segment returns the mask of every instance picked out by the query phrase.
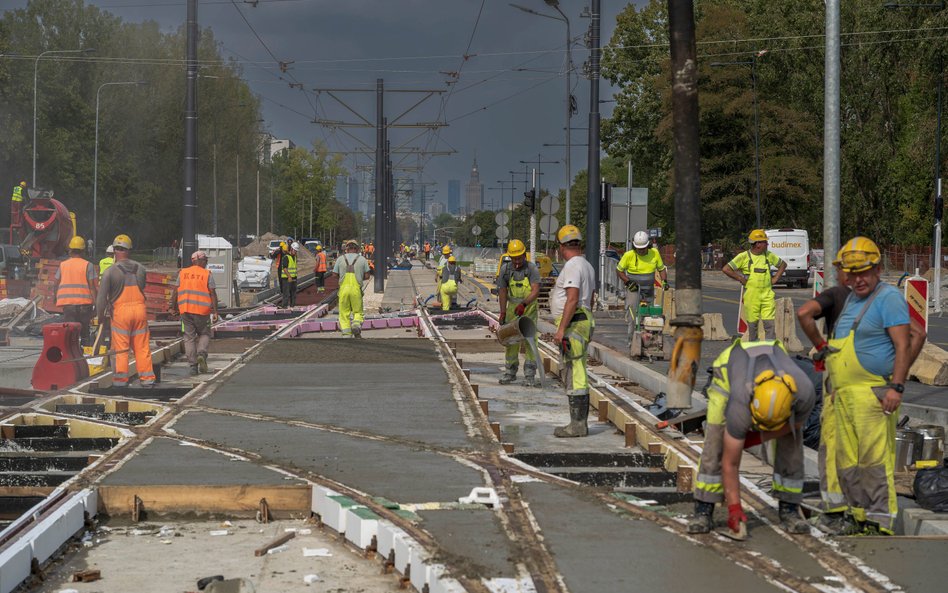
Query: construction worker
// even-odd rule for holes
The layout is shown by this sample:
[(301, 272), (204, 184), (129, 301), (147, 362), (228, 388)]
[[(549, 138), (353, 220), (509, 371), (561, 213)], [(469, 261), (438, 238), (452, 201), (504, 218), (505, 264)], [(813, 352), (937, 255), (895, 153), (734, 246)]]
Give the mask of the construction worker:
[(450, 255), (444, 268), (441, 270), (439, 290), (439, 296), (442, 306), (442, 310), (446, 311), (450, 310), (452, 306), (456, 305), (456, 299), (460, 284), (462, 280), (461, 268), (457, 263), (455, 256)]
[(112, 244), (116, 261), (102, 276), (96, 301), (96, 312), (100, 320), (111, 318), (111, 344), (115, 351), (115, 371), (113, 375), (113, 386), (128, 386), (129, 378), (129, 351), (133, 351), (140, 383), (144, 387), (154, 386), (156, 379), (153, 369), (149, 344), (150, 336), (147, 319), (144, 292), (146, 273), (144, 266), (130, 259), (128, 254), (133, 244), (129, 236), (123, 234), (116, 237)]
[(23, 191), (26, 189), (27, 185), (25, 181), (21, 181), (18, 185), (14, 186), (11, 198), (11, 238), (13, 228), (21, 226), (19, 220), (23, 199)]
[(881, 281), (881, 254), (875, 243), (866, 237), (855, 237), (844, 244), (839, 253), (840, 269), (847, 274), (852, 289), (838, 318), (830, 338), (824, 348), (837, 432), (836, 469), (840, 485), (848, 507), (846, 532), (892, 534), (898, 510), (897, 498), (894, 485), (896, 424), (908, 371), (913, 361), (908, 308), (898, 289)]
[(314, 272), (314, 281), (317, 288), (317, 292), (325, 292), (324, 281), (325, 275), (327, 271), (327, 258), (326, 254), (323, 250), (322, 245), (317, 245), (315, 254), (316, 262)]
[(621, 259), (617, 267), (618, 276), (625, 284), (628, 290), (626, 294), (626, 303), (633, 325), (637, 324), (638, 314), (640, 302), (644, 300), (647, 304), (651, 305), (654, 298), (655, 273), (658, 272), (661, 279), (663, 291), (668, 288), (667, 277), (667, 271), (658, 249), (650, 246), (649, 235), (644, 231), (639, 231), (634, 234), (633, 241), (633, 249), (626, 252)]
[(99, 261), (99, 275), (100, 279), (106, 270), (114, 264), (114, 249), (112, 245), (109, 245), (106, 249), (106, 256)]
[(776, 451), (772, 486), (774, 495), (779, 501), (779, 518), (785, 531), (796, 534), (808, 532), (809, 528), (800, 511), (804, 478), (803, 440), (801, 430), (815, 403), (816, 396), (813, 384), (802, 369), (788, 355), (779, 341), (771, 340), (742, 342), (738, 339), (714, 360), (711, 383), (707, 390), (709, 400), (704, 444), (694, 488), (695, 514), (688, 526), (688, 533), (707, 533), (712, 529), (714, 505), (723, 501), (727, 504), (729, 535), (737, 540), (746, 538), (746, 517), (740, 504), (739, 465), (744, 448), (776, 438)]
[(589, 406), (589, 389), (586, 368), (588, 345), (593, 334), (595, 324), (592, 312), (592, 305), (595, 288), (595, 272), (591, 264), (583, 257), (581, 231), (573, 225), (564, 225), (557, 233), (560, 255), (565, 261), (550, 295), (550, 309), (557, 327), (555, 342), (560, 348), (566, 370), (565, 386), (569, 401), (570, 421), (568, 425), (556, 428), (553, 434), (557, 437), (583, 437), (588, 434), (587, 421)]
[(298, 242), (293, 242), (289, 247), (286, 253), (282, 256), (280, 264), (280, 271), (282, 294), (281, 307), (285, 308), (295, 306), (295, 300), (298, 274), (297, 261), (296, 257), (300, 246)]
[(180, 314), (184, 336), (185, 353), (190, 367), (191, 376), (207, 372), (207, 351), (211, 336), (211, 325), (218, 317), (215, 281), (211, 272), (207, 269), (208, 257), (206, 252), (198, 250), (191, 255), (192, 266), (180, 270), (172, 297), (173, 309)]
[[(748, 337), (752, 342), (759, 339), (759, 327), (762, 323), (766, 340), (776, 339), (775, 324), (776, 311), (775, 296), (773, 285), (778, 283), (788, 265), (776, 255), (767, 250), (768, 238), (764, 230), (756, 229), (749, 233), (750, 249), (740, 253), (722, 268), (724, 274), (744, 285), (743, 308), (748, 326)], [(771, 266), (776, 267), (776, 273), (771, 277)]]
[(274, 250), (270, 252), (269, 256), (274, 262), (276, 269), (276, 280), (274, 288), (280, 287), (279, 288), (281, 296), (284, 291), (284, 280), (282, 273), (283, 256), (284, 256), (288, 247), (285, 241), (280, 241), (279, 245)]
[(85, 242), (81, 236), (74, 236), (68, 244), (69, 258), (61, 263), (55, 274), (54, 283), (55, 304), (63, 308), (64, 321), (77, 323), (81, 324), (80, 341), (81, 345), (88, 345), (90, 336), (89, 329), (93, 314), (94, 297), (96, 293), (98, 276), (92, 263), (83, 258), (85, 251)]
[[(539, 295), (541, 280), (539, 269), (534, 263), (526, 260), (526, 247), (522, 241), (515, 239), (508, 242), (506, 254), (509, 258), (509, 262), (503, 263), (496, 280), (500, 309), (499, 321), (501, 325), (526, 316), (532, 320), (535, 328), (538, 318), (537, 299)], [(508, 384), (515, 381), (519, 364), (520, 343), (505, 347), (505, 367), (503, 376), (499, 380), (499, 384)], [(534, 356), (536, 345), (536, 333), (532, 338), (533, 346), (527, 345), (525, 350), (524, 371), (524, 386), (535, 387), (541, 385), (536, 378), (537, 362)]]
[(361, 337), (361, 326), (364, 320), (362, 283), (369, 278), (369, 264), (365, 258), (359, 254), (359, 245), (354, 239), (345, 242), (346, 253), (337, 259), (332, 273), (337, 275), (340, 279), (338, 294), (339, 320), (340, 329), (344, 337)]
[(425, 241), (424, 246), (425, 262), (430, 261), (430, 256), (432, 247), (430, 243), (431, 242)]

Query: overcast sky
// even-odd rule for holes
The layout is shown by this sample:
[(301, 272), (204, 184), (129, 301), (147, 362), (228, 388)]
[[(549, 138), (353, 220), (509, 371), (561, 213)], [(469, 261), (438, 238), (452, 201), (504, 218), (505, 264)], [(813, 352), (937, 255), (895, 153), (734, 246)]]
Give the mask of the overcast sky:
[[(509, 5), (507, 0), (262, 0), (254, 7), (252, 0), (202, 0), (199, 5), (199, 24), (211, 28), (226, 54), (245, 62), (244, 77), (263, 100), (265, 124), (275, 136), (309, 147), (315, 138), (327, 142), (332, 150), (351, 150), (360, 144), (339, 129), (331, 130), (311, 123), (314, 104), (320, 118), (353, 122), (358, 118), (324, 93), (317, 97), (314, 88), (375, 88), (376, 78), (384, 78), (388, 89), (451, 90), (451, 94), (431, 97), (398, 123), (431, 122), (443, 118), (451, 124), (435, 135), (425, 133), (408, 145), (441, 151), (456, 150), (455, 155), (427, 157), (422, 177), (437, 190), (435, 200), (446, 201), (448, 179), (468, 180), (475, 153), (486, 188), (499, 187), (497, 180), (510, 180), (510, 169), (523, 170), (522, 159), (565, 160), (565, 147), (543, 147), (544, 143), (564, 143), (566, 81), (563, 76), (567, 30), (563, 22), (528, 14)], [(155, 20), (168, 32), (183, 24), (186, 14), (185, 0), (85, 0), (132, 22)], [(587, 128), (590, 82), (576, 76), (588, 54), (581, 40), (590, 20), (580, 16), (588, 0), (560, 0), (560, 6), (570, 21), (575, 42), (573, 88), (580, 112), (571, 120), (574, 127)], [(337, 94), (368, 119), (375, 121), (375, 93)], [(603, 0), (602, 43), (611, 39), (616, 16), (627, 2)], [(424, 95), (386, 94), (386, 114), (391, 120)], [(544, 186), (563, 187), (566, 179), (565, 164), (544, 165)], [(572, 172), (586, 168), (586, 146), (572, 147)], [(391, 131), (392, 146), (401, 145), (423, 130), (399, 129)], [(543, 0), (517, 0), (517, 4), (555, 16)], [(374, 147), (374, 130), (346, 128), (349, 132)], [(347, 156), (345, 163), (348, 168), (372, 162), (366, 157)], [(573, 144), (586, 144), (586, 129), (573, 131)], [(271, 54), (281, 61), (292, 62), (282, 81), (278, 64)], [(0, 0), (7, 7), (25, 6), (25, 0)], [(612, 98), (608, 83), (601, 83), (601, 99)], [(487, 190), (484, 199), (499, 201), (500, 191)], [(308, 93), (288, 87), (294, 80), (303, 84)], [(611, 103), (600, 105), (603, 117), (610, 115)], [(418, 158), (410, 155), (403, 164), (418, 165)], [(452, 72), (459, 72), (456, 84), (448, 85)], [(238, 9), (263, 41), (258, 40)]]

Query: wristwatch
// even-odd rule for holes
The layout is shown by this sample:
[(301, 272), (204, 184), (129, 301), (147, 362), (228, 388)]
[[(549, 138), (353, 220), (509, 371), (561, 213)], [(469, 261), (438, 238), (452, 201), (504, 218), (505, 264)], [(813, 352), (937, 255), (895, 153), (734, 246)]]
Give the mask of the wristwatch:
[(904, 384), (900, 383), (891, 383), (887, 386), (892, 389), (896, 391), (901, 394), (904, 393)]

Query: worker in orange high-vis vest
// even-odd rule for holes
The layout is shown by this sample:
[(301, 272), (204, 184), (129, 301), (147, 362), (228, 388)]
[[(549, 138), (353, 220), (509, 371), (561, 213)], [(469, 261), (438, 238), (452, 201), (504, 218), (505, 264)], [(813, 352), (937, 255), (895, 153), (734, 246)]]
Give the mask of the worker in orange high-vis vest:
[(324, 292), (325, 290), (324, 283), (325, 275), (328, 270), (327, 265), (327, 257), (321, 245), (316, 245), (316, 263), (314, 271), (314, 281), (317, 288), (317, 292)]
[(98, 276), (92, 263), (82, 257), (85, 251), (86, 244), (82, 237), (74, 236), (69, 243), (69, 258), (61, 263), (55, 275), (54, 284), (55, 304), (63, 308), (64, 322), (81, 323), (80, 340), (81, 345), (88, 345), (90, 338), (89, 328), (93, 315), (94, 296), (96, 293)]
[(218, 317), (217, 307), (216, 288), (213, 276), (207, 268), (208, 257), (205, 251), (196, 251), (191, 255), (192, 265), (179, 271), (178, 277), (172, 300), (174, 310), (180, 314), (184, 336), (185, 353), (190, 367), (190, 375), (195, 375), (207, 372), (207, 352), (211, 336), (211, 324)]
[(134, 354), (139, 381), (142, 387), (152, 387), (156, 380), (153, 368), (149, 343), (150, 337), (146, 313), (144, 290), (146, 279), (145, 267), (129, 258), (132, 241), (127, 235), (117, 235), (112, 244), (116, 261), (102, 276), (96, 301), (96, 311), (100, 320), (111, 318), (111, 344), (116, 353), (114, 359), (113, 385), (123, 387), (129, 384), (129, 350)]

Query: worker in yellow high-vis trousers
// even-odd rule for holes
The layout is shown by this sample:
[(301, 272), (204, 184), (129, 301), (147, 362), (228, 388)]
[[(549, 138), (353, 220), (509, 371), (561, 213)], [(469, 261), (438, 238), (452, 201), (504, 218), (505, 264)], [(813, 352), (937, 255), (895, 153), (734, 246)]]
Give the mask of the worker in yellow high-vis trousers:
[(898, 511), (897, 497), (894, 485), (896, 424), (908, 371), (916, 354), (911, 337), (909, 313), (906, 302), (898, 289), (881, 281), (881, 254), (876, 244), (866, 237), (855, 237), (844, 244), (838, 255), (840, 268), (847, 274), (852, 289), (838, 318), (827, 346), (826, 367), (829, 374), (827, 390), (831, 390), (837, 435), (836, 468), (840, 485), (848, 506), (850, 522), (844, 532), (892, 534)]
[(361, 337), (361, 326), (364, 321), (362, 283), (370, 277), (368, 261), (359, 252), (359, 245), (354, 239), (344, 242), (346, 253), (336, 259), (333, 271), (340, 279), (338, 293), (339, 325), (344, 337)]
[(736, 539), (746, 538), (746, 520), (740, 498), (739, 466), (744, 448), (776, 438), (776, 455), (774, 460), (773, 491), (779, 502), (779, 515), (782, 526), (788, 533), (806, 533), (809, 529), (800, 512), (804, 474), (802, 427), (815, 403), (815, 389), (806, 374), (787, 354), (778, 340), (741, 342), (737, 340), (716, 358), (712, 367), (712, 379), (707, 389), (708, 403), (704, 445), (694, 486), (695, 513), (688, 525), (688, 533), (707, 533), (712, 529), (714, 504), (723, 502), (727, 503), (729, 534)]
[[(508, 242), (506, 254), (510, 260), (502, 264), (496, 280), (500, 308), (499, 323), (504, 324), (523, 317), (531, 318), (535, 328), (538, 318), (537, 299), (540, 291), (541, 277), (537, 266), (526, 259), (526, 247), (522, 241), (515, 239)], [(516, 380), (521, 343), (505, 346), (505, 364), (504, 373), (500, 380), (500, 384), (508, 384)], [(536, 346), (536, 334), (532, 337), (533, 347), (528, 344), (525, 349), (524, 372), (524, 386), (535, 387), (540, 385), (536, 377), (537, 369), (537, 362), (534, 357), (534, 350)]]
[(439, 295), (443, 311), (449, 311), (456, 302), (459, 286), (462, 281), (461, 269), (454, 255), (450, 255), (445, 265), (441, 270), (440, 276)]
[[(775, 339), (776, 298), (772, 286), (778, 282), (786, 269), (787, 264), (776, 255), (767, 250), (768, 238), (764, 230), (756, 229), (749, 233), (750, 249), (740, 253), (722, 268), (722, 273), (744, 285), (743, 307), (748, 325), (748, 340), (755, 341), (759, 339), (759, 325), (763, 325), (765, 339)], [(771, 276), (771, 267), (776, 268), (776, 272)]]

